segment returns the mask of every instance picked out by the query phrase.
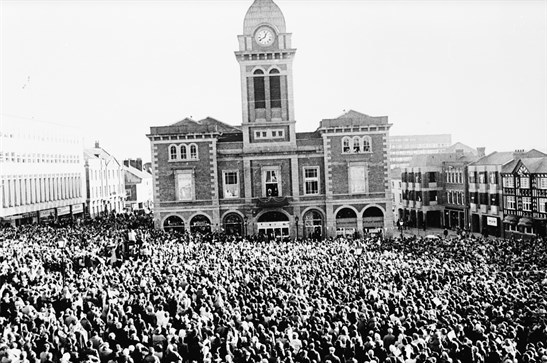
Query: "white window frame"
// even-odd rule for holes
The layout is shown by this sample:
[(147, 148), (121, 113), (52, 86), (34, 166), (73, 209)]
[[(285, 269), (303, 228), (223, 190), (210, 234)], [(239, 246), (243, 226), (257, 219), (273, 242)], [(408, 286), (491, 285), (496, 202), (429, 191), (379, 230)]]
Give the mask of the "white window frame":
[[(198, 160), (199, 158), (199, 149), (197, 144), (193, 143), (189, 145), (189, 160)], [(195, 148), (195, 153), (192, 153), (192, 149)]]
[(547, 213), (547, 198), (539, 198), (538, 201), (538, 212), (543, 213)]
[[(348, 166), (348, 194), (369, 194), (369, 172), (368, 163), (358, 162), (360, 163), (350, 163)], [(364, 190), (356, 190), (356, 181), (352, 180), (352, 168), (364, 168)]]
[(502, 179), (503, 187), (509, 188), (513, 188), (515, 187), (514, 178), (513, 176), (504, 176)]
[[(194, 170), (192, 169), (182, 169), (180, 170), (175, 170), (175, 196), (177, 201), (190, 201), (195, 200), (195, 181)], [(191, 195), (187, 198), (183, 199), (179, 192), (180, 188), (179, 183), (179, 175), (190, 175), (191, 179), (191, 189), (190, 193)]]
[(516, 200), (515, 196), (505, 196), (504, 199), (504, 208), (507, 209), (515, 210), (516, 208)]
[[(342, 138), (342, 153), (344, 154), (348, 154), (352, 153), (353, 149), (352, 144), (352, 140), (350, 137), (346, 136)], [(347, 147), (347, 151), (346, 152), (345, 147)]]
[(268, 197), (266, 187), (266, 176), (268, 171), (274, 171), (276, 172), (278, 188), (278, 195), (280, 198), (283, 194), (282, 193), (282, 184), (281, 167), (279, 166), (266, 166), (261, 168), (262, 176), (262, 193), (263, 197)]
[[(319, 166), (315, 166), (311, 167), (310, 166), (307, 166), (303, 167), (303, 175), (304, 185), (303, 183), (304, 189), (304, 195), (316, 195), (320, 194), (320, 173)], [(307, 189), (307, 183), (310, 182), (314, 182), (314, 180), (317, 184), (317, 191), (314, 193), (309, 193)], [(309, 170), (315, 170), (317, 175), (315, 176), (317, 177), (306, 177), (306, 171)]]
[(522, 210), (525, 211), (531, 211), (532, 209), (532, 201), (531, 197), (522, 197)]
[[(363, 135), (361, 148), (363, 153), (372, 153), (372, 138), (369, 136), (364, 136)], [(367, 146), (368, 146), (368, 148), (364, 147)]]
[[(231, 199), (240, 198), (240, 179), (238, 170), (223, 170), (222, 172), (223, 198), (227, 199)], [(237, 181), (237, 184), (228, 184), (231, 185), (236, 185), (236, 187), (237, 195), (231, 196), (227, 195), (229, 194), (227, 188), (226, 179), (226, 175), (230, 173), (235, 173)]]
[[(187, 160), (188, 158), (189, 151), (186, 144), (181, 144), (180, 147), (180, 159), (183, 160)], [(183, 151), (184, 149), (184, 153)]]
[(520, 176), (520, 188), (523, 189), (529, 189), (530, 187), (530, 177), (528, 176)]
[[(180, 158), (180, 154), (179, 149), (176, 144), (170, 144), (168, 147), (168, 151), (169, 161), (174, 161), (179, 159)], [(171, 150), (173, 148), (175, 149), (175, 153), (174, 158)]]
[(537, 178), (537, 188), (540, 189), (547, 189), (547, 177), (541, 177)]

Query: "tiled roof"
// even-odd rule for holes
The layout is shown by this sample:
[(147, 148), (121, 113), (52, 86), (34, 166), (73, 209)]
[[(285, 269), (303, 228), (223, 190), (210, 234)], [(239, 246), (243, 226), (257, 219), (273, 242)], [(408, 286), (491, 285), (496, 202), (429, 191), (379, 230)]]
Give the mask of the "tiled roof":
[(129, 172), (134, 175), (142, 179), (152, 178), (152, 175), (149, 173), (145, 171), (142, 171), (132, 166), (128, 166), (124, 165), (123, 168), (125, 171)]
[(516, 167), (521, 163), (527, 168), (530, 174), (547, 173), (547, 156), (543, 157), (537, 158), (522, 158), (516, 159), (505, 165), (502, 169), (502, 173), (510, 173), (514, 172)]
[(513, 159), (513, 153), (511, 152), (492, 152), (492, 153), (481, 158), (472, 164), (473, 165), (501, 165), (505, 164)]
[(169, 134), (178, 133), (182, 134), (203, 133), (241, 133), (240, 129), (210, 117), (205, 117), (207, 118), (197, 121), (190, 118), (186, 118), (167, 126), (151, 127), (151, 134)]
[(377, 117), (367, 115), (353, 110), (349, 110), (340, 116), (334, 119), (323, 119), (320, 123), (320, 128), (337, 127), (365, 126), (374, 125), (384, 125), (388, 124), (388, 120), (387, 116), (383, 116)]

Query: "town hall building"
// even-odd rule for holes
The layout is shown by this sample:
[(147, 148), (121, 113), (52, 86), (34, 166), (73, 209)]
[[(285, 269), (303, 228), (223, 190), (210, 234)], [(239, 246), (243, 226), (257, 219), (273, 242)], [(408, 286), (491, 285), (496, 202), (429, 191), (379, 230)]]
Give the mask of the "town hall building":
[(229, 234), (298, 238), (309, 237), (320, 239), (340, 235), (360, 235), (371, 232), (391, 234), (393, 222), (389, 180), (388, 141), (390, 125), (386, 116), (374, 117), (351, 110), (334, 119), (323, 119), (315, 131), (296, 133), (295, 126), (293, 87), (293, 61), (295, 54), (282, 12), (272, 0), (255, 0), (245, 15), (242, 35), (238, 36), (239, 50), (234, 53), (240, 66), (242, 105), (242, 123), (236, 127), (211, 118), (196, 120), (188, 118), (168, 126), (151, 127), (150, 134), (154, 188), (154, 217), (158, 228), (206, 232), (219, 231)]

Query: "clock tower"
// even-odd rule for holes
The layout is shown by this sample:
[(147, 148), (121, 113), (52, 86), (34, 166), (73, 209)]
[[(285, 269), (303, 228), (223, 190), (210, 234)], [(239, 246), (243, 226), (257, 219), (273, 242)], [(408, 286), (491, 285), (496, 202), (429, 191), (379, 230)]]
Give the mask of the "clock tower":
[(243, 152), (254, 152), (262, 150), (277, 151), (294, 150), (296, 145), (292, 73), (292, 64), (296, 49), (291, 48), (291, 34), (286, 32), (285, 19), (279, 7), (271, 0), (255, 0), (247, 12), (244, 21), (243, 34), (238, 36), (239, 50), (234, 53), (240, 65), (242, 100), (242, 118)]

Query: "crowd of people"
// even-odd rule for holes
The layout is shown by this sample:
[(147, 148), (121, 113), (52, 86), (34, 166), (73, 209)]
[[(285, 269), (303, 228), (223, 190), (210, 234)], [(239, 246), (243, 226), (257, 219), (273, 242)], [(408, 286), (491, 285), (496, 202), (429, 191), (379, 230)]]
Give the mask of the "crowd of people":
[(59, 226), (32, 225), (0, 230), (0, 363), (101, 362), (169, 362), (300, 363), (387, 362), (488, 363), (547, 362), (547, 244), (544, 240), (520, 241), (478, 237), (434, 240), (417, 237), (407, 238), (327, 239), (322, 241), (252, 242), (242, 238), (192, 236), (187, 234), (171, 234), (153, 229), (147, 218), (109, 218)]

